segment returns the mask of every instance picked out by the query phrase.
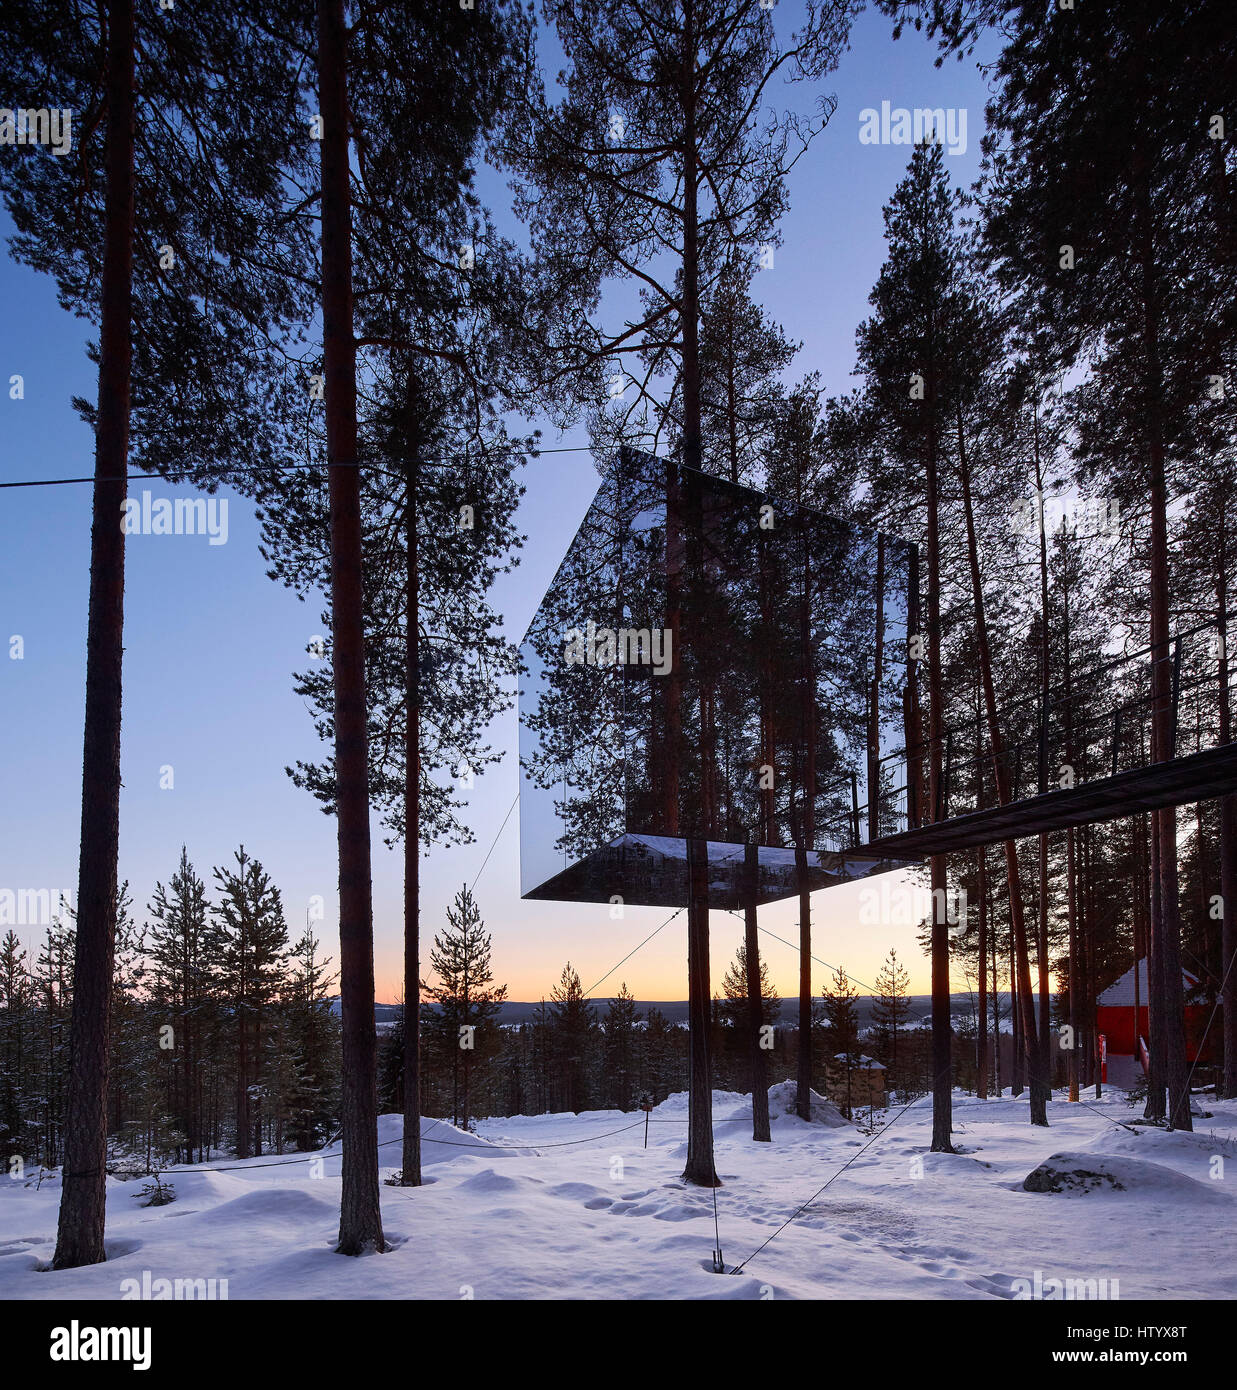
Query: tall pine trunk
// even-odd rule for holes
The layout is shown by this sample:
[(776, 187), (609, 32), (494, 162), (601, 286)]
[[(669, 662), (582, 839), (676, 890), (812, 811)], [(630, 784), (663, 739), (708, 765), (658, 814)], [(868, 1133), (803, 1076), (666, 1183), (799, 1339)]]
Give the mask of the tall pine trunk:
[(881, 831), (880, 806), (880, 757), (881, 689), (884, 678), (885, 609), (884, 603), (885, 567), (884, 536), (878, 534), (875, 606), (875, 635), (873, 669), (868, 715), (867, 779), (868, 789), (868, 841), (879, 839)]
[(687, 842), (689, 889), (688, 924), (689, 1022), (689, 1126), (687, 1159), (683, 1176), (686, 1181), (706, 1187), (721, 1186), (714, 1169), (709, 1044), (710, 1024), (709, 875), (706, 843), (693, 835)]
[[(930, 884), (932, 903), (931, 956), (933, 1130), (931, 1148), (935, 1152), (952, 1152), (952, 1034), (946, 858), (939, 853), (930, 859)], [(929, 697), (929, 799), (931, 820), (936, 821), (943, 817), (942, 752), (943, 728), (943, 690), (940, 623), (940, 566), (939, 499), (936, 429), (929, 424), (926, 453)]]
[(1016, 1097), (1021, 1095), (1024, 1088), (1025, 1054), (1022, 1044), (1022, 1011), (1020, 998), (1015, 934), (1011, 923), (1008, 946), (1011, 1025), (1012, 1054), (1011, 1059), (1011, 1096)]
[[(714, 1168), (709, 1045), (710, 1012), (709, 929), (708, 887), (709, 879), (707, 842), (693, 836), (687, 843), (689, 888), (688, 941), (690, 1041), (689, 1088), (689, 1136), (685, 1180), (704, 1186), (719, 1186)], [(693, 0), (686, 0), (680, 87), (684, 112), (683, 164), (684, 196), (682, 307), (683, 461), (688, 468), (699, 470), (701, 461), (701, 413), (699, 343), (699, 245), (696, 101), (696, 38)], [(678, 665), (676, 640), (674, 664)]]
[(799, 604), (801, 683), (801, 715), (804, 743), (804, 757), (800, 846), (796, 851), (799, 905), (799, 1017), (796, 1096), (796, 1111), (801, 1120), (810, 1120), (812, 1066), (811, 913), (808, 855), (814, 846), (815, 830), (814, 826), (816, 767), (815, 697), (809, 610), (811, 583), (811, 568), (805, 526), (800, 512), (799, 531), (802, 554), (802, 591)]
[[(1031, 1124), (1047, 1125), (1047, 1086), (1043, 1073), (1044, 1058), (1039, 1041), (1031, 983), (1029, 954), (1016, 843), (1012, 840), (1003, 841), (1011, 923), (1013, 929), (1020, 1015), (1020, 1029), (1030, 1087)], [(968, 557), (975, 615), (976, 639), (993, 762), (998, 804), (1005, 807), (1012, 800), (997, 707), (971, 493), (969, 467), (966, 457), (960, 410), (958, 417), (959, 469), (962, 482)]]
[[(1146, 171), (1150, 160), (1141, 147), (1134, 156), (1140, 174), (1137, 219), (1141, 278), (1145, 424), (1148, 456), (1151, 535), (1150, 590), (1150, 637), (1152, 652), (1153, 730), (1152, 761), (1169, 761), (1175, 756), (1175, 713), (1171, 700), (1168, 524), (1163, 407), (1164, 384), (1159, 342), (1159, 308), (1151, 200)], [(1153, 939), (1158, 933), (1157, 972), (1160, 1027), (1154, 1045), (1160, 1056), (1156, 1080), (1166, 1088), (1168, 1125), (1192, 1130), (1185, 1045), (1185, 1017), (1181, 967), (1175, 807), (1166, 807), (1153, 813), (1158, 849), (1159, 913), (1153, 917)]]
[[(979, 918), (977, 935), (978, 983), (976, 1046), (976, 1098), (986, 1099), (988, 1086), (988, 1046), (987, 1027), (988, 1005), (987, 980), (988, 912), (987, 897), (987, 854), (985, 846), (980, 846), (976, 853), (977, 882)], [(982, 759), (982, 715), (979, 702), (979, 690), (975, 691), (975, 729), (976, 809), (982, 809), (985, 801)]]
[[(992, 1017), (992, 1044), (994, 1089), (998, 1099), (1002, 1096), (1003, 1082), (1000, 1046), (1000, 1013), (998, 963), (999, 946), (994, 923), (991, 933), (991, 991), (993, 1000)], [(985, 881), (985, 896), (987, 890)]]
[[(1078, 1069), (1079, 1025), (1078, 992), (1080, 981), (1077, 966), (1078, 935), (1076, 909), (1076, 873), (1074, 828), (1067, 830), (1067, 885), (1068, 951), (1069, 1026), (1071, 1043), (1068, 1060), (1068, 1098), (1070, 1102), (1079, 1102), (1079, 1074)], [(1137, 963), (1137, 948), (1134, 957)]]
[(235, 1133), (236, 1155), (238, 1159), (250, 1158), (249, 1081), (249, 1066), (248, 1033), (245, 1015), (247, 1002), (243, 988), (238, 999), (235, 1113)]
[(404, 812), (404, 994), (402, 1186), (421, 1186), (419, 1009), (420, 1005), (419, 954), (419, 844), (421, 755), (420, 750), (421, 680), (419, 650), (419, 552), (417, 518), (418, 502), (418, 468), (414, 457), (409, 466), (406, 524), (405, 747)]
[(131, 333), (134, 218), (134, 16), (132, 0), (107, 0), (106, 189), (99, 353), (99, 383), (92, 515), (80, 854), (63, 1182), (53, 1267), (59, 1269), (103, 1262), (106, 1189), (107, 1098), (118, 873), (124, 574), (124, 534), (120, 524), (126, 491), (131, 387)]
[(976, 1093), (978, 1098), (986, 1100), (988, 1088), (988, 1039), (987, 1030), (988, 1008), (987, 981), (987, 950), (988, 942), (986, 864), (986, 848), (981, 846), (978, 851), (978, 872), (979, 914), (977, 950), (979, 963), (978, 976), (978, 1016), (976, 1040)]
[[(1068, 1058), (1068, 1097), (1071, 1102), (1079, 1102), (1079, 1039), (1080, 1015), (1078, 995), (1081, 981), (1078, 969), (1077, 872), (1075, 830), (1071, 826), (1067, 831), (1066, 860), (1068, 945), (1068, 971), (1070, 1048)], [(1066, 759), (1072, 768), (1074, 760), (1074, 739), (1071, 671), (1072, 659), (1070, 604), (1069, 586), (1066, 582), (1062, 587), (1063, 613), (1063, 654), (1065, 713), (1065, 747)]]
[(383, 1248), (377, 1145), (377, 1084), (362, 576), (362, 541), (357, 426), (356, 354), (353, 307), (347, 70), (348, 37), (342, 0), (318, 0), (318, 68), (322, 134), (322, 283), (327, 455), (329, 476), (336, 789), (339, 859), (340, 977), (342, 1024), (342, 1189), (338, 1252), (352, 1256)]
[[(1222, 797), (1220, 804), (1220, 852), (1222, 917), (1221, 928), (1222, 1072), (1217, 1094), (1228, 1099), (1237, 1096), (1237, 793)], [(1232, 742), (1232, 720), (1228, 685), (1229, 673), (1227, 650), (1227, 508), (1221, 510), (1216, 585), (1217, 609), (1220, 743)]]
[(1160, 872), (1160, 830), (1158, 818), (1150, 812), (1150, 878), (1151, 896), (1148, 937), (1148, 996), (1147, 1000), (1148, 1020), (1148, 1089), (1144, 1117), (1162, 1121), (1166, 1119), (1166, 1107), (1164, 1077), (1164, 1050), (1160, 1043), (1164, 1025), (1163, 1019), (1162, 943), (1163, 937), (1162, 908), (1162, 880)]
[[(1038, 790), (1042, 794), (1048, 791), (1048, 729), (1051, 668), (1051, 650), (1049, 636), (1049, 576), (1047, 546), (1047, 529), (1044, 523), (1042, 502), (1045, 484), (1040, 446), (1038, 407), (1037, 401), (1033, 408), (1033, 448), (1037, 493), (1040, 502), (1038, 536), (1041, 609), (1040, 654), (1040, 732), (1038, 754)], [(1038, 929), (1037, 952), (1039, 997), (1038, 1036), (1040, 1055), (1040, 1071), (1047, 1093), (1045, 1101), (1050, 1097), (1054, 1069), (1050, 1035), (1049, 900), (1049, 835), (1042, 832), (1038, 838)]]
[(745, 847), (745, 900), (744, 904), (746, 985), (750, 1040), (753, 1122), (753, 1140), (761, 1142), (771, 1142), (768, 1090), (767, 1060), (761, 1044), (761, 1031), (763, 1024), (763, 1000), (761, 982), (757, 913), (759, 866), (759, 850), (757, 844), (749, 842)]

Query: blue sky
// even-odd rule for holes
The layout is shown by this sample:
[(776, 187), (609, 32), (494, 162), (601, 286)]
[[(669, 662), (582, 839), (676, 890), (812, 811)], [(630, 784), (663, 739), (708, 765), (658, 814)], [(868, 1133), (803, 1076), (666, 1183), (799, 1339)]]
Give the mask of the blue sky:
[[(265, 579), (250, 504), (229, 495), (227, 544), (211, 546), (205, 536), (134, 535), (127, 544), (121, 865), (140, 913), (158, 879), (171, 876), (183, 841), (204, 878), (241, 843), (263, 861), (282, 891), (291, 930), (299, 928), (314, 897), (326, 902), (318, 931), (335, 953), (335, 825), (283, 773), (290, 762), (320, 755), (308, 713), (292, 692), (291, 676), (320, 625), (320, 610)], [(906, 167), (908, 147), (860, 143), (861, 111), (882, 106), (966, 108), (968, 148), (945, 161), (956, 181), (967, 185), (977, 176), (986, 84), (973, 59), (934, 68), (935, 47), (913, 33), (893, 43), (887, 21), (868, 13), (854, 27), (851, 50), (826, 86), (839, 98), (834, 118), (790, 176), (790, 207), (773, 267), (759, 272), (753, 294), (803, 347), (789, 375), (818, 370), (832, 393), (850, 387), (855, 333), (884, 254), (881, 208)], [(0, 889), (76, 888), (91, 488), (72, 485), (0, 491), (0, 753), (4, 788), (0, 824)], [(5, 257), (0, 262), (0, 475), (3, 481), (89, 475), (93, 466), (93, 438), (69, 405), (73, 395), (95, 396), (95, 374), (84, 353), (88, 327), (58, 307), (53, 283)], [(670, 914), (633, 907), (616, 923), (604, 907), (519, 901), (517, 808), (494, 849), (475, 890), (494, 940), (495, 971), (518, 1000), (546, 995), (569, 958), (589, 987)], [(563, 453), (534, 460), (523, 470), (527, 492), (518, 522), (529, 538), (519, 567), (499, 584), (496, 607), (518, 641), (594, 493), (596, 476), (587, 453)], [(477, 843), (430, 853), (423, 871), (423, 941), (441, 925), (446, 904), (463, 881), (473, 881), (517, 792), (516, 722), (513, 710), (496, 722), (492, 739), (508, 756), (478, 781), (467, 812)], [(908, 912), (877, 928), (859, 922), (855, 889), (842, 887), (814, 898), (817, 954), (869, 985), (891, 945), (911, 968), (913, 991), (929, 987)], [(379, 998), (395, 999), (400, 986), (402, 918), (401, 855), (386, 849), (375, 829), (374, 891)], [(603, 996), (625, 979), (638, 998), (685, 997), (685, 922), (682, 916), (601, 986)], [(739, 920), (714, 913), (715, 983), (741, 938)], [(765, 938), (770, 968), (783, 994), (794, 990), (796, 953)], [(793, 936), (798, 911), (789, 903), (768, 908), (761, 919), (777, 935)], [(130, 495), (188, 496), (155, 480), (133, 481)], [(579, 429), (560, 439), (547, 430), (546, 446), (584, 443)], [(9, 398), (14, 373), (24, 380), (24, 400)], [(8, 656), (16, 634), (25, 645), (22, 660)], [(36, 926), (17, 927), (29, 943), (40, 934)]]

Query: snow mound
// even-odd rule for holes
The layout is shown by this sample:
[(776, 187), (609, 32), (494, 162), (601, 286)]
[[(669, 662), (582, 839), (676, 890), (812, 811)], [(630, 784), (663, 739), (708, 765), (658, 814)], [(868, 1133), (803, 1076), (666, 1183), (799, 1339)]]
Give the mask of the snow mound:
[[(670, 1094), (653, 1109), (653, 1115), (662, 1118), (686, 1118), (689, 1112), (689, 1094), (686, 1090)], [(714, 1089), (711, 1093), (712, 1108), (715, 1118), (722, 1106), (738, 1106), (748, 1102), (748, 1096), (743, 1092), (726, 1091)]]
[[(769, 1088), (769, 1109), (771, 1119), (786, 1118), (798, 1118), (796, 1110), (797, 1083), (789, 1079)], [(831, 1101), (811, 1089), (810, 1094), (810, 1111), (811, 1123), (820, 1124), (830, 1128), (849, 1127), (850, 1124)]]
[(1067, 1151), (1053, 1154), (1029, 1173), (1022, 1185), (1025, 1191), (1041, 1193), (1062, 1193), (1079, 1195), (1096, 1192), (1128, 1192), (1181, 1200), (1229, 1202), (1229, 1198), (1217, 1188), (1160, 1164), (1123, 1155), (1082, 1151)]
[(209, 1214), (209, 1223), (213, 1229), (228, 1224), (237, 1224), (246, 1229), (274, 1221), (294, 1226), (316, 1220), (337, 1221), (339, 1207), (332, 1201), (318, 1197), (299, 1188), (288, 1186), (268, 1186), (234, 1198), (214, 1207)]
[(493, 1169), (485, 1169), (460, 1183), (455, 1191), (488, 1195), (512, 1193), (527, 1189), (528, 1182), (499, 1172)]
[(1237, 1160), (1237, 1142), (1229, 1135), (1208, 1131), (1167, 1130), (1156, 1127), (1142, 1125), (1132, 1128), (1110, 1129), (1099, 1133), (1088, 1147), (1107, 1153), (1133, 1153), (1141, 1158), (1184, 1165), (1205, 1176), (1212, 1157), (1216, 1155)]
[[(501, 1155), (503, 1148), (473, 1132), (462, 1129), (447, 1121), (421, 1116), (422, 1165), (444, 1162), (467, 1156), (469, 1151), (486, 1151), (495, 1156)], [(402, 1160), (403, 1117), (396, 1112), (378, 1116), (379, 1163), (384, 1167), (399, 1167)]]

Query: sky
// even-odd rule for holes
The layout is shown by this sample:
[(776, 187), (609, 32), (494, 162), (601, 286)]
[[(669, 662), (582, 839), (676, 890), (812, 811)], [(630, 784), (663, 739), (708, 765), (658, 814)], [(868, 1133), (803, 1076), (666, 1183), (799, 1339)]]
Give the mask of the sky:
[[(308, 794), (293, 787), (284, 767), (322, 755), (308, 712), (291, 687), (322, 613), (266, 578), (251, 504), (226, 492), (226, 534), (214, 515), (215, 545), (207, 535), (131, 535), (127, 543), (120, 867), (142, 921), (156, 881), (171, 877), (183, 843), (207, 884), (240, 844), (261, 860), (280, 889), (291, 933), (308, 920), (337, 956), (335, 826)], [(965, 112), (966, 146), (945, 158), (955, 182), (968, 186), (977, 175), (987, 84), (974, 58), (934, 68), (935, 46), (913, 32), (894, 42), (885, 19), (865, 13), (853, 28), (851, 50), (821, 89), (837, 95), (837, 112), (789, 177), (789, 206), (772, 266), (759, 272), (752, 294), (802, 347), (787, 376), (820, 371), (826, 390), (838, 394), (853, 385), (854, 335), (884, 256), (882, 209), (910, 159), (907, 145), (863, 142), (866, 110), (939, 107)], [(91, 489), (75, 485), (0, 490), (0, 931), (6, 892), (74, 890), (77, 876)], [(686, 997), (686, 926), (683, 912), (627, 961), (622, 960), (671, 915), (668, 909), (630, 908), (616, 921), (606, 906), (528, 902), (519, 899), (516, 714), (514, 708), (495, 721), (490, 740), (506, 757), (477, 780), (466, 813), (474, 844), (428, 851), (422, 871), (422, 958), (456, 890), (470, 883), (492, 936), (494, 973), (516, 1001), (547, 996), (569, 959), (589, 992), (605, 999), (623, 980), (640, 1000)], [(54, 283), (6, 257), (0, 258), (0, 480), (86, 477), (93, 469), (93, 439), (70, 405), (73, 395), (95, 398), (95, 373), (85, 354), (90, 326), (58, 307)], [(928, 966), (915, 941), (917, 910), (902, 876), (890, 875), (813, 895), (814, 989), (840, 964), (865, 992), (892, 947), (910, 971), (912, 993), (928, 992)], [(519, 566), (496, 586), (495, 605), (512, 640), (519, 641), (595, 491), (597, 476), (588, 452), (548, 453), (526, 465), (519, 528), (528, 537)], [(402, 989), (402, 853), (387, 849), (375, 821), (373, 863), (377, 996), (392, 1002)], [(738, 917), (712, 914), (712, 964), (715, 989), (743, 934)], [(797, 950), (765, 935), (761, 947), (782, 997), (797, 992)], [(796, 901), (763, 908), (761, 926), (787, 941), (798, 936)], [(133, 479), (129, 492), (136, 504), (193, 495), (153, 479)], [(547, 432), (546, 448), (582, 445), (584, 431)], [(501, 182), (490, 187), (500, 225), (511, 215)], [(43, 935), (39, 921), (14, 925), (30, 947)], [(782, 6), (778, 28), (791, 21), (794, 7)], [(13, 229), (0, 211), (0, 236)]]

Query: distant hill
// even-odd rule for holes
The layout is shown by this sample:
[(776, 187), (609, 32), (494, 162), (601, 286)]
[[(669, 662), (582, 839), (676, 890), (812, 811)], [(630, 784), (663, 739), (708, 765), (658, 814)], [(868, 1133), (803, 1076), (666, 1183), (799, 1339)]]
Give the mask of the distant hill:
[[(375, 1003), (375, 1019), (378, 1024), (394, 1023), (398, 1018), (402, 1006), (395, 1004)], [(341, 1015), (341, 1002), (339, 996), (332, 996), (330, 1001), (331, 1012), (337, 1016)]]
[[(636, 1001), (637, 1015), (647, 1015), (650, 1009), (657, 1008), (671, 1023), (686, 1025), (688, 1018), (688, 1001)], [(532, 1022), (541, 1002), (506, 1001), (501, 1008), (498, 1022), (509, 1027)], [(931, 1000), (929, 994), (909, 997), (911, 1023), (921, 1020), (926, 1023), (931, 1012)], [(952, 1012), (956, 1018), (971, 1017), (975, 1008), (974, 997), (969, 993), (955, 993), (952, 997)], [(380, 1025), (391, 1025), (397, 1020), (400, 1006), (395, 1004), (375, 1003), (375, 1020)], [(871, 1013), (875, 1000), (870, 995), (860, 995), (856, 1002), (860, 1027), (871, 1026)], [(788, 1024), (793, 1022), (797, 1009), (796, 1000), (782, 1000), (780, 1021)], [(596, 996), (591, 1001), (596, 1011), (603, 1013), (609, 1001), (609, 996)], [(338, 1015), (340, 1011), (339, 999), (335, 996), (331, 1001), (332, 1011)], [(1000, 997), (1002, 1010), (1008, 1010), (1009, 996), (1003, 993)]]

